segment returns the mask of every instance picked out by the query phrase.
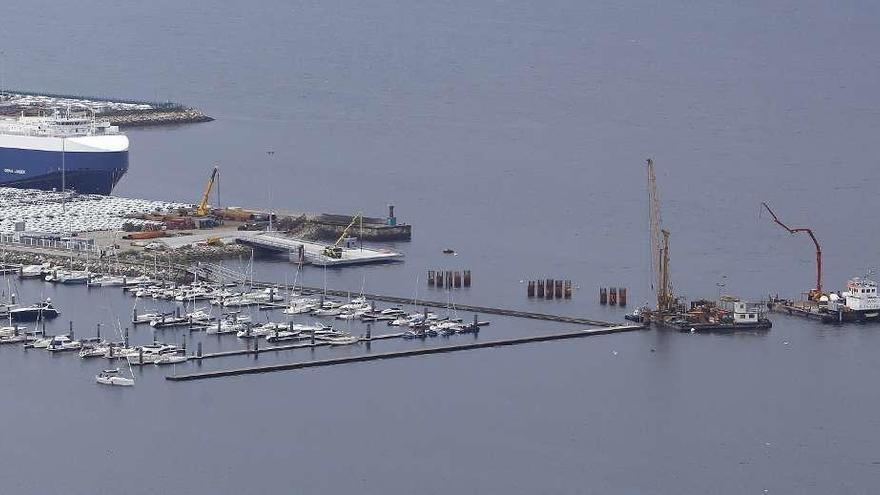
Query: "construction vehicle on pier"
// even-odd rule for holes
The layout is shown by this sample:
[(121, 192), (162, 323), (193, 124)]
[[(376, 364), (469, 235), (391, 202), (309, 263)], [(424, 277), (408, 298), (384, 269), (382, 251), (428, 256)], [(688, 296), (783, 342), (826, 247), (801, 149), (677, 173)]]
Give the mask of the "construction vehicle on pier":
[(811, 229), (802, 227), (796, 228), (791, 228), (779, 220), (777, 216), (765, 201), (762, 205), (772, 217), (773, 221), (791, 234), (804, 233), (808, 234), (812, 241), (815, 247), (816, 265), (816, 283), (814, 288), (810, 290), (807, 295), (809, 300), (818, 302), (823, 295), (822, 280), (822, 254), (821, 247), (816, 237)]
[(362, 212), (358, 212), (352, 219), (350, 223), (346, 227), (333, 245), (326, 246), (323, 251), (323, 255), (329, 258), (338, 259), (342, 259), (343, 251), (342, 245), (345, 239), (346, 239), (351, 228), (360, 220), (362, 230), (363, 216)]
[(207, 216), (210, 212), (208, 202), (210, 194), (212, 190), (219, 171), (219, 167), (215, 166), (210, 177), (203, 195), (194, 212), (194, 216), (198, 216), (202, 217)]

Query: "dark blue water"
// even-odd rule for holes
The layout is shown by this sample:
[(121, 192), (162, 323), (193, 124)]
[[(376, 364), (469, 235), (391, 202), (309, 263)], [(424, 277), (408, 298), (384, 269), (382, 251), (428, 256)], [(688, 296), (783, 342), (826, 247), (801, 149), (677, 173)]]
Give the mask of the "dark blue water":
[[(236, 2), (152, 2), (133, 5), (81, 0), (75, 3), (29, 2), (6, 7), (0, 33), (6, 86), (34, 90), (182, 101), (218, 118), (210, 124), (131, 131), (131, 169), (116, 190), (121, 195), (196, 201), (213, 163), (221, 165), (221, 202), (297, 211), (383, 213), (386, 203), (397, 204), (400, 219), (416, 226), (403, 264), (327, 272), (328, 287), (446, 298), (423, 287), (425, 269), (473, 269), (475, 286), (454, 296), (456, 301), (618, 319), (623, 312), (596, 304), (598, 286), (627, 285), (632, 303), (649, 299), (644, 159), (652, 155), (657, 162), (665, 225), (672, 233), (672, 269), (676, 292), (692, 298), (717, 296), (718, 286), (745, 297), (795, 296), (813, 283), (813, 251), (808, 239), (788, 236), (759, 214), (760, 201), (769, 201), (786, 222), (814, 227), (825, 250), (826, 282), (832, 288), (880, 264), (876, 215), (879, 46), (878, 6), (870, 2), (705, 2), (700, 4), (631, 2), (265, 2), (250, 7)], [(652, 331), (574, 341), (194, 383), (166, 383), (169, 369), (145, 368), (133, 390), (106, 390), (91, 383), (100, 364), (12, 348), (0, 349), (0, 379), (6, 392), (0, 478), (8, 493), (585, 493), (870, 493), (880, 480), (877, 427), (878, 329), (871, 326), (831, 327), (777, 316), (769, 334), (709, 337)], [(62, 331), (70, 319), (84, 332), (127, 316), (133, 302), (116, 291), (101, 294), (28, 282), (14, 289), (31, 300), (50, 292), (65, 312), (50, 330)], [(582, 287), (571, 302), (527, 302), (521, 281), (539, 277), (570, 278)], [(557, 330), (557, 326), (495, 318), (479, 339)], [(283, 262), (260, 262), (257, 277), (293, 280), (293, 269)], [(312, 358), (308, 351), (259, 357), (260, 364)], [(202, 369), (247, 365), (250, 358), (205, 362)], [(242, 346), (227, 338), (204, 341), (213, 349)], [(306, 270), (305, 283), (323, 285), (323, 271)], [(372, 352), (417, 344), (375, 343)], [(314, 358), (365, 351), (315, 351)], [(149, 340), (153, 334), (139, 328), (133, 338)], [(164, 339), (181, 342), (181, 332), (170, 331)], [(442, 256), (445, 246), (457, 249), (458, 257)]]

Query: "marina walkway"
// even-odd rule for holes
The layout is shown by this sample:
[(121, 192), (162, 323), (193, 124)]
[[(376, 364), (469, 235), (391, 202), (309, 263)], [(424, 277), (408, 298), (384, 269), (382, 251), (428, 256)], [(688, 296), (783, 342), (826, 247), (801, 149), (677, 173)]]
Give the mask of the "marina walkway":
[(622, 325), (618, 326), (517, 338), (495, 340), (447, 346), (442, 346), (373, 354), (369, 353), (358, 356), (299, 362), (275, 365), (237, 368), (224, 370), (165, 376), (168, 381), (188, 381), (244, 375), (265, 373), (365, 362), (471, 350), (509, 346), (603, 335), (634, 331), (644, 329), (643, 325)]

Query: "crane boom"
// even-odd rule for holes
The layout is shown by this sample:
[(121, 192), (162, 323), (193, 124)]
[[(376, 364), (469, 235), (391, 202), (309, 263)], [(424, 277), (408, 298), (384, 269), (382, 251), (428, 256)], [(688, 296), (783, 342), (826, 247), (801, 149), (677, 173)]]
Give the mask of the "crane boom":
[(333, 245), (325, 247), (324, 252), (325, 256), (338, 259), (342, 257), (342, 251), (340, 247), (341, 244), (347, 236), (349, 231), (359, 219), (362, 221), (362, 212), (358, 212), (352, 219), (350, 223), (346, 226), (342, 233)]
[(195, 216), (204, 216), (209, 213), (208, 206), (208, 202), (210, 193), (214, 185), (218, 172), (218, 168), (219, 167), (215, 166), (207, 184), (206, 189), (195, 211)]
[(650, 226), (650, 241), (652, 276), (652, 288), (656, 293), (658, 310), (663, 311), (668, 310), (672, 305), (672, 297), (669, 270), (669, 258), (668, 245), (669, 232), (663, 229), (660, 208), (660, 201), (656, 183), (656, 179), (653, 159), (647, 159), (649, 220)]
[(804, 233), (808, 234), (814, 244), (816, 253), (816, 284), (815, 289), (810, 291), (810, 295), (812, 299), (816, 299), (822, 295), (822, 254), (821, 247), (811, 228), (790, 228), (779, 219), (766, 202), (761, 203), (772, 217), (775, 223), (792, 234), (800, 233)]

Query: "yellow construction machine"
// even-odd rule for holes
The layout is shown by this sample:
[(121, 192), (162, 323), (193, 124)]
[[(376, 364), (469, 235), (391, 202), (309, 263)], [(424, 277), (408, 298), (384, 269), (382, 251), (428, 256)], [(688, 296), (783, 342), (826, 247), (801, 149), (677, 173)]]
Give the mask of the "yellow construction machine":
[(208, 205), (209, 196), (213, 188), (216, 178), (218, 174), (218, 168), (219, 167), (215, 166), (209, 180), (205, 191), (198, 205), (195, 210), (194, 215), (197, 216), (206, 216), (210, 213)]
[(333, 245), (326, 246), (323, 251), (323, 255), (330, 258), (341, 259), (343, 252), (342, 244), (348, 235), (349, 231), (359, 219), (362, 223), (362, 212), (358, 212), (352, 219), (351, 221)]

